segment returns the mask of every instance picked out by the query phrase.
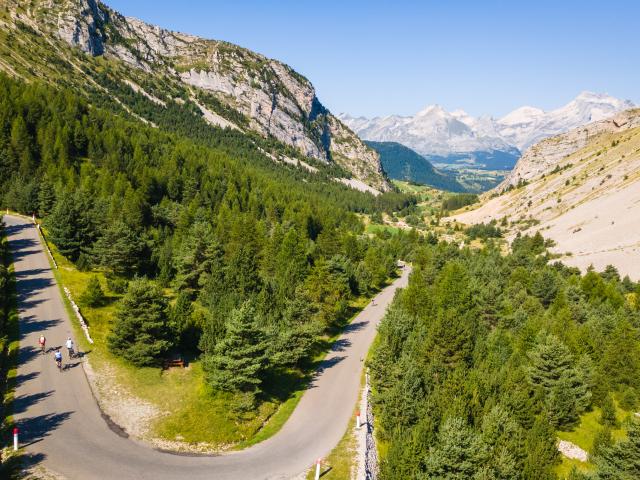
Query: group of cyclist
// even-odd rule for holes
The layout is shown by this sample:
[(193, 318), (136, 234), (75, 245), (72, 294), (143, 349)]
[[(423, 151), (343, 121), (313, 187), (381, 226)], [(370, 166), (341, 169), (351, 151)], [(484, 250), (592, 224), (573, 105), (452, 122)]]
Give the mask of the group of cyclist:
[[(74, 348), (74, 343), (70, 336), (68, 337), (65, 344), (68, 352), (69, 359), (75, 358), (76, 354)], [(62, 354), (59, 347), (55, 347), (54, 358), (57, 366), (60, 371), (62, 371)], [(47, 354), (46, 345), (46, 337), (42, 334), (41, 334), (38, 341), (42, 354)]]

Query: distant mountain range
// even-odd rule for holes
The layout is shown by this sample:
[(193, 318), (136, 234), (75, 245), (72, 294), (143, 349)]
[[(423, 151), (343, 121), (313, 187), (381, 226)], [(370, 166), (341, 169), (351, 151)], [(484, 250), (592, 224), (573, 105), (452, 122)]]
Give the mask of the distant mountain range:
[(617, 113), (635, 107), (631, 101), (618, 99), (605, 94), (583, 92), (572, 101), (560, 108), (546, 112), (538, 108), (527, 106), (519, 108), (499, 119), (488, 116), (474, 117), (461, 110), (448, 112), (438, 105), (432, 105), (409, 117), (394, 115), (369, 119), (364, 117), (353, 117), (347, 114), (338, 115), (341, 120), (365, 140), (395, 142), (402, 144), (429, 158), (432, 162), (474, 166), (487, 169), (510, 169), (514, 166), (522, 151), (541, 140), (589, 123), (607, 118)]

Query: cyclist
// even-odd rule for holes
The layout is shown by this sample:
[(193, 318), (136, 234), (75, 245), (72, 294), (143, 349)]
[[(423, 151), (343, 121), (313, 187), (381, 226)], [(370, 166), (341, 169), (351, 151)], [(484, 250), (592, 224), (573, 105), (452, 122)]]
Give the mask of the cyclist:
[(55, 352), (54, 356), (57, 366), (60, 371), (62, 370), (62, 354), (58, 348)]
[(45, 349), (46, 339), (44, 335), (42, 334), (41, 334), (38, 341), (39, 345), (41, 349), (42, 354), (46, 353), (45, 352)]
[(66, 342), (66, 347), (68, 351), (69, 359), (74, 358), (74, 344), (72, 339), (71, 338), (69, 336)]

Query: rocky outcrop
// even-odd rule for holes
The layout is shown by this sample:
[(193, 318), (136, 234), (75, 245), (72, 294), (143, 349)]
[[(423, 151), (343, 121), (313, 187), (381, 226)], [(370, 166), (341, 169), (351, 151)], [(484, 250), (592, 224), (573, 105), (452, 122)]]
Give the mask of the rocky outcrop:
[(70, 45), (75, 46), (88, 53), (95, 56), (104, 54), (104, 35), (102, 30), (106, 17), (104, 13), (99, 7), (95, 0), (75, 0), (64, 4), (58, 15), (58, 29), (57, 34)]
[[(317, 98), (312, 84), (285, 64), (226, 42), (205, 39), (171, 31), (119, 14), (96, 0), (35, 1), (38, 17), (57, 18), (55, 34), (67, 43), (93, 56), (103, 55), (123, 62), (150, 75), (168, 76), (188, 87), (193, 97), (198, 97), (198, 90), (213, 95), (217, 101), (237, 111), (248, 120), (243, 126), (296, 148), (305, 156), (324, 162), (335, 162), (350, 172), (353, 178), (381, 191), (390, 190), (390, 185), (383, 173), (378, 154), (367, 146), (352, 132), (325, 109)], [(200, 103), (199, 107), (211, 124), (233, 128), (234, 124), (206, 110), (206, 105)], [(157, 91), (147, 93), (160, 101)]]
[(564, 134), (549, 138), (529, 148), (520, 159), (515, 167), (497, 188), (498, 191), (503, 191), (511, 186), (515, 186), (523, 182), (528, 182), (541, 175), (550, 172), (555, 166), (561, 166), (563, 159), (585, 147), (595, 138), (604, 133), (614, 133), (633, 128), (640, 125), (640, 109), (634, 109), (622, 112), (611, 118), (579, 127)]

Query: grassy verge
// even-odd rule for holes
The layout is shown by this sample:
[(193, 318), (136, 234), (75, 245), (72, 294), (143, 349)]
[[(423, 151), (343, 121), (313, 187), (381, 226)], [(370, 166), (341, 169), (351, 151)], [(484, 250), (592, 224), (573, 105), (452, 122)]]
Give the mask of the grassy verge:
[[(581, 416), (579, 425), (571, 431), (557, 431), (557, 437), (561, 440), (569, 441), (588, 452), (592, 451), (595, 437), (598, 431), (602, 430), (603, 426), (599, 422), (601, 410), (597, 407)], [(595, 468), (591, 462), (582, 462), (561, 456), (562, 461), (556, 468), (556, 473), (561, 480), (567, 478), (574, 467), (579, 471), (587, 473), (593, 471)], [(611, 431), (613, 441), (619, 441), (625, 437), (625, 431), (623, 427), (624, 421), (632, 414), (616, 406), (616, 412), (620, 427)]]
[[(0, 250), (1, 256), (0, 260), (7, 268), (8, 276), (4, 291), (0, 293), (4, 296), (3, 301), (4, 309), (0, 322), (2, 329), (0, 333), (0, 392), (2, 400), (0, 407), (0, 418), (2, 422), (0, 429), (0, 437), (4, 446), (12, 442), (12, 428), (14, 424), (12, 413), (12, 404), (15, 393), (19, 346), (19, 321), (15, 285), (15, 278), (11, 255), (8, 248), (8, 242), (4, 231), (0, 231)], [(14, 455), (11, 449), (7, 448), (1, 453), (0, 472), (4, 478), (10, 478), (19, 469), (20, 459), (19, 455)]]
[[(238, 400), (231, 394), (213, 391), (207, 385), (200, 360), (193, 360), (187, 369), (173, 369), (164, 371), (158, 368), (136, 368), (113, 356), (107, 348), (107, 339), (114, 316), (117, 302), (121, 296), (109, 291), (105, 276), (100, 272), (80, 272), (51, 245), (50, 246), (59, 268), (54, 273), (70, 317), (76, 318), (62, 290), (63, 285), (67, 287), (76, 301), (84, 291), (90, 278), (96, 275), (108, 296), (105, 305), (98, 308), (81, 307), (82, 313), (89, 325), (91, 335), (95, 343), (91, 346), (84, 340), (84, 335), (77, 322), (73, 321), (74, 334), (82, 349), (90, 352), (89, 357), (92, 367), (99, 377), (109, 376), (112, 383), (133, 397), (146, 401), (157, 408), (161, 413), (150, 426), (148, 437), (194, 444), (204, 444), (213, 449), (244, 448), (264, 440), (277, 433), (295, 409), (304, 391), (305, 386), (316, 366), (325, 356), (332, 343), (339, 337), (341, 330), (322, 340), (309, 370), (304, 372), (290, 371), (267, 389), (268, 399), (262, 402), (256, 410), (242, 414), (236, 413), (232, 407)], [(350, 303), (351, 316), (347, 324), (368, 304), (369, 298), (360, 297)]]

